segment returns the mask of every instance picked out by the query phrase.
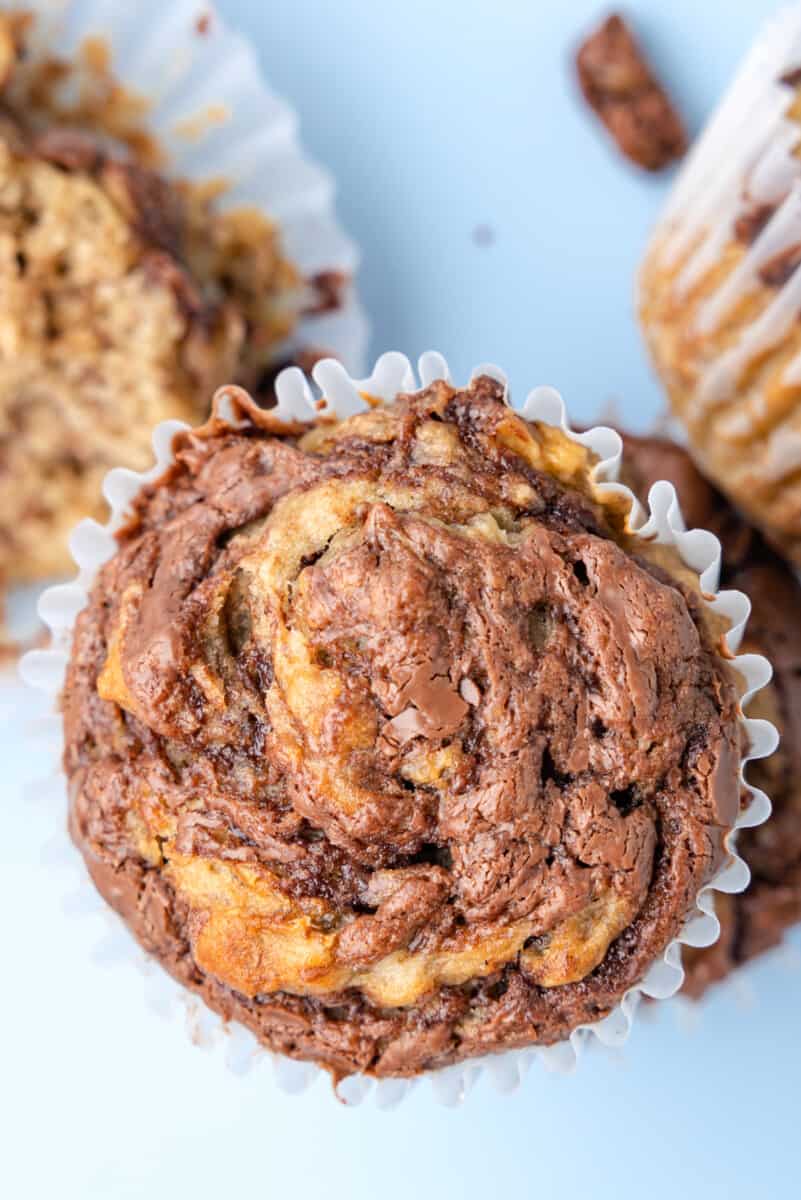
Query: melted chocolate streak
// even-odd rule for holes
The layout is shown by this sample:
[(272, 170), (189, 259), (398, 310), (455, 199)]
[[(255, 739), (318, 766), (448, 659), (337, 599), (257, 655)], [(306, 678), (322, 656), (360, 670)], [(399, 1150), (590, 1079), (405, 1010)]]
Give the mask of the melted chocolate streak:
[[(66, 767), (71, 783), (71, 829), (99, 889), (167, 969), (223, 1015), (243, 1021), (272, 1049), (321, 1062), (334, 1073), (408, 1074), (494, 1049), (560, 1040), (579, 1024), (605, 1015), (678, 931), (700, 887), (715, 872), (733, 813), (716, 808), (716, 774), (736, 771), (734, 692), (711, 649), (700, 644), (687, 596), (620, 552), (595, 505), (490, 441), (506, 411), (494, 381), (482, 378), (443, 407), (438, 385), (403, 402), (400, 432), (389, 446), (348, 438), (327, 458), (304, 453), (289, 439), (266, 438), (255, 425), (243, 434), (183, 435), (169, 476), (142, 495), (117, 557), (103, 569), (78, 625), (65, 694)], [(378, 751), (367, 764), (365, 781), (391, 800), (352, 831), (307, 800), (302, 816), (293, 801), (296, 794), (270, 751), (270, 727), (261, 698), (273, 681), (269, 655), (251, 640), (247, 605), (236, 593), (237, 565), (248, 545), (237, 534), (264, 517), (282, 494), (320, 481), (367, 476), (405, 482), (435, 477), (445, 493), (458, 482), (496, 508), (511, 477), (531, 483), (537, 500), (515, 516), (536, 518), (538, 547), (552, 559), (542, 586), (566, 588), (571, 600), (532, 606), (524, 627), (503, 616), (493, 655), (465, 674), (465, 689), (449, 673), (449, 655), (406, 681), (400, 703), (417, 715), (400, 740), (423, 733), (436, 748), (459, 731), (465, 763), (446, 796), (397, 776), (377, 779)], [(610, 879), (646, 869), (641, 910), (591, 974), (577, 983), (541, 989), (516, 964), (460, 987), (442, 987), (407, 1009), (381, 1010), (353, 989), (324, 1000), (284, 994), (245, 998), (199, 970), (190, 956), (186, 910), (165, 879), (138, 856), (126, 825), (128, 788), (145, 771), (173, 800), (206, 794), (215, 798), (205, 810), (180, 813), (176, 850), (268, 864), (291, 896), (317, 896), (358, 917), (378, 911), (369, 888), (376, 868), (413, 868), (409, 904), (425, 914), (408, 948), (440, 944), (467, 922), (478, 934), (502, 912), (511, 919), (570, 894), (577, 878)], [(420, 547), (414, 570), (444, 586), (413, 593), (421, 612), (439, 594), (444, 634), (459, 640), (474, 620), (470, 565), (460, 541), (414, 526)], [(95, 688), (120, 596), (131, 582), (146, 584), (138, 624), (125, 648), (130, 686), (146, 711), (146, 722), (100, 699)], [(411, 465), (417, 428), (427, 419), (446, 420), (458, 429), (461, 447), (456, 469)], [(232, 703), (211, 729), (203, 694), (182, 667), (211, 653), (224, 657)], [(337, 615), (323, 647), (359, 686), (370, 687), (386, 731), (399, 714), (378, 695), (380, 675), (338, 638)], [(589, 735), (576, 725), (579, 711), (620, 686), (623, 671), (645, 689), (634, 701), (649, 711), (645, 726), (632, 708), (629, 728), (616, 711), (592, 720)], [(470, 543), (480, 571), (504, 571), (510, 595), (531, 595), (530, 567), (505, 547)], [(202, 632), (208, 582), (231, 576), (224, 620), (226, 646), (209, 649)], [(520, 743), (507, 705), (525, 705), (536, 691), (546, 725)], [(617, 597), (607, 613), (623, 654), (585, 617), (601, 593)], [(483, 706), (499, 687), (507, 695), (504, 727), (488, 738)], [(397, 529), (412, 530), (390, 511), (378, 536), (390, 567), (398, 559)], [(391, 606), (390, 591), (381, 592), (384, 557), (379, 552), (372, 572), (348, 599), (357, 606), (371, 587)], [(561, 832), (546, 854), (541, 847), (542, 812), (561, 813)], [(409, 816), (410, 829), (388, 828), (386, 813), (395, 809)], [(636, 650), (630, 642), (627, 613), (645, 626)], [(425, 662), (409, 643), (392, 660)], [(554, 635), (571, 662), (543, 649)], [(460, 569), (441, 568), (445, 554), (456, 554)], [(489, 582), (482, 603), (500, 603)], [(326, 568), (306, 567), (325, 584)], [(523, 656), (531, 666), (521, 674), (514, 662)], [(353, 954), (365, 953), (354, 933)]]

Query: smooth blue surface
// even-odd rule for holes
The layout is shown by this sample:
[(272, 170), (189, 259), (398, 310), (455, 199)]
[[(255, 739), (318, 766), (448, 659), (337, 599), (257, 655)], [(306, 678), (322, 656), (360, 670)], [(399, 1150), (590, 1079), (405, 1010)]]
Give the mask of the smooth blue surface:
[[(12, 1197), (282, 1200), (340, 1196), (363, 1200), (534, 1197), (600, 1200), (744, 1200), (799, 1196), (801, 1157), (801, 973), (783, 958), (765, 960), (744, 976), (751, 1004), (733, 987), (714, 995), (689, 1033), (666, 1005), (638, 1027), (621, 1063), (593, 1053), (572, 1078), (554, 1078), (535, 1068), (515, 1095), (498, 1097), (485, 1078), (458, 1111), (440, 1109), (423, 1085), (394, 1113), (340, 1107), (322, 1078), (305, 1097), (284, 1097), (264, 1069), (240, 1080), (225, 1070), (221, 1054), (203, 1055), (174, 1027), (143, 1008), (141, 979), (130, 966), (101, 969), (90, 958), (100, 927), (58, 909), (65, 887), (54, 867), (39, 867), (40, 846), (61, 814), (63, 801), (25, 801), (21, 786), (29, 765), (17, 744), (18, 699), (0, 694), (0, 754), (10, 806), (0, 847), (4, 969), (14, 972), (3, 1020), (4, 1155), (0, 1179)], [(600, 7), (584, 0), (290, 0), (285, 4), (221, 0), (223, 13), (255, 39), (268, 76), (299, 108), (308, 147), (339, 177), (341, 218), (363, 247), (362, 289), (374, 322), (373, 351), (442, 349), (458, 378), (486, 359), (506, 366), (518, 395), (539, 381), (560, 387), (575, 418), (590, 419), (613, 396), (632, 422), (649, 423), (660, 404), (633, 322), (632, 271), (669, 181), (641, 176), (620, 162), (575, 97), (568, 60), (569, 48)], [(696, 130), (772, 4), (757, 0), (631, 0), (627, 6)], [(476, 246), (472, 231), (481, 224), (493, 229), (492, 245)]]
[[(612, 397), (635, 419), (647, 419), (659, 402), (633, 320), (633, 273), (649, 229), (669, 185), (669, 175), (653, 179), (618, 159), (575, 91), (570, 49), (604, 9), (592, 0), (300, 0), (278, 6), (253, 0), (223, 0), (220, 9), (254, 39), (270, 79), (300, 110), (304, 140), (339, 179), (341, 218), (363, 247), (362, 289), (374, 323), (373, 351), (398, 348), (414, 356), (431, 347), (445, 352), (458, 379), (483, 360), (505, 366), (517, 395), (544, 381), (560, 387), (574, 416), (589, 419)], [(765, 16), (776, 9), (768, 0), (644, 0), (626, 6), (694, 131), (698, 129)], [(489, 225), (496, 238), (491, 246), (476, 246), (472, 234), (479, 225)]]

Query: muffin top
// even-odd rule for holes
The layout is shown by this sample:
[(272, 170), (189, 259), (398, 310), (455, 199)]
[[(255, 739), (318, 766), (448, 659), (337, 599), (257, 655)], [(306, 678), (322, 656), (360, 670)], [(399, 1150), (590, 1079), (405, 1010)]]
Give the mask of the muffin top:
[(483, 376), (461, 391), (443, 382), (347, 419), (288, 429), (243, 397), (236, 429), (218, 419), (176, 439), (174, 466), (140, 495), (114, 558), (102, 569), (77, 627), (63, 702), (74, 835), (100, 888), (172, 972), (276, 1049), (320, 1061), (337, 1073), (405, 1074), (504, 1046), (552, 1042), (608, 1012), (675, 938), (701, 887), (721, 864), (740, 801), (737, 688), (693, 579), (665, 547), (652, 547), (627, 532), (627, 502), (597, 491), (591, 453), (557, 428), (526, 422), (507, 408), (500, 384)]
[(801, 628), (797, 617), (801, 607), (801, 585), (790, 567), (698, 471), (686, 449), (662, 437), (637, 437), (626, 434), (624, 438), (624, 479), (642, 500), (655, 481), (665, 478), (675, 485), (687, 525), (709, 529), (720, 538), (723, 551), (721, 587), (740, 589), (751, 599), (752, 611), (741, 650), (765, 655), (773, 668), (772, 680), (749, 705), (748, 716), (768, 718), (780, 732), (780, 748), (769, 758), (751, 763), (748, 781), (766, 791), (774, 807), (770, 821), (738, 834), (738, 851), (751, 869), (752, 881), (745, 894), (719, 898), (718, 911), (724, 933), (715, 948), (685, 953), (686, 989), (694, 995), (744, 961), (778, 943), (789, 926), (801, 918)]

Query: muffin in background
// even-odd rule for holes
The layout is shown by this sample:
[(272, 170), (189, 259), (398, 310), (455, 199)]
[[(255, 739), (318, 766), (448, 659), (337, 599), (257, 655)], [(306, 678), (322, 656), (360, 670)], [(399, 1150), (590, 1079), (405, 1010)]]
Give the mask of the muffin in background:
[(801, 566), (801, 319), (801, 41), (801, 6), (796, 4), (776, 17), (760, 37), (680, 173), (662, 217), (655, 230), (640, 273), (640, 320), (653, 362), (666, 389), (673, 413), (686, 428), (693, 454), (701, 469), (787, 557)]
[[(280, 228), (257, 207), (224, 209), (217, 203), (225, 182), (189, 183), (161, 175), (159, 145), (143, 131), (147, 102), (120, 86), (110, 73), (108, 47), (87, 40), (80, 63), (43, 59), (26, 51), (35, 28), (25, 16), (0, 15), (0, 583), (8, 586), (65, 573), (71, 566), (65, 537), (81, 516), (102, 514), (101, 481), (112, 465), (144, 470), (151, 460), (150, 433), (166, 417), (194, 423), (207, 417), (213, 392), (223, 382), (240, 381), (270, 402), (272, 376), (301, 314), (336, 307), (344, 278), (335, 271), (305, 281), (283, 251)], [(65, 90), (72, 69), (82, 70), (79, 86)]]
[(99, 890), (164, 967), (223, 1016), (244, 1024), (266, 1047), (344, 1075), (409, 1076), (489, 1052), (553, 1044), (610, 1013), (662, 958), (728, 854), (727, 839), (739, 812), (741, 735), (735, 674), (720, 647), (725, 621), (705, 605), (697, 579), (672, 546), (640, 539), (628, 529), (629, 498), (594, 482), (594, 453), (555, 426), (526, 422), (505, 404), (502, 384), (481, 375), (461, 390), (442, 380), (348, 418), (287, 426), (240, 394), (225, 392), (237, 424), (219, 418), (173, 440), (175, 461), (160, 481), (142, 490), (77, 622), (63, 697), (71, 833)]
[(739, 832), (736, 848), (751, 870), (752, 879), (746, 893), (716, 896), (716, 911), (722, 926), (720, 940), (708, 949), (684, 948), (685, 993), (697, 998), (711, 984), (725, 977), (736, 967), (778, 944), (790, 926), (801, 920), (801, 618), (801, 585), (790, 567), (699, 472), (686, 450), (667, 438), (625, 435), (622, 477), (644, 503), (652, 484), (664, 478), (674, 484), (687, 526), (708, 529), (719, 537), (723, 551), (721, 587), (739, 589), (751, 598), (752, 609), (741, 651), (765, 655), (773, 667), (773, 680), (750, 702), (748, 716), (768, 718), (780, 732), (780, 747), (769, 757), (749, 764), (748, 781), (766, 791), (774, 810), (766, 824)]

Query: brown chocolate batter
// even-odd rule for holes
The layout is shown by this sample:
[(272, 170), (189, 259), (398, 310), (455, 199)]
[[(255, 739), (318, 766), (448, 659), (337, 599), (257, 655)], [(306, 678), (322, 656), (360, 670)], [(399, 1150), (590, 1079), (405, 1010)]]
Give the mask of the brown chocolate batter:
[(525, 423), (503, 404), (500, 386), (484, 376), (461, 392), (442, 382), (346, 421), (282, 433), (269, 413), (243, 402), (244, 427), (234, 432), (218, 420), (177, 439), (175, 467), (142, 495), (115, 557), (102, 569), (78, 624), (64, 698), (72, 832), (102, 893), (170, 972), (278, 1052), (319, 1061), (335, 1074), (407, 1075), (493, 1050), (556, 1041), (610, 1011), (677, 934), (698, 892), (720, 864), (738, 805), (739, 728), (735, 685), (695, 591), (653, 563), (624, 531), (625, 513), (596, 497), (587, 452), (558, 431)]

